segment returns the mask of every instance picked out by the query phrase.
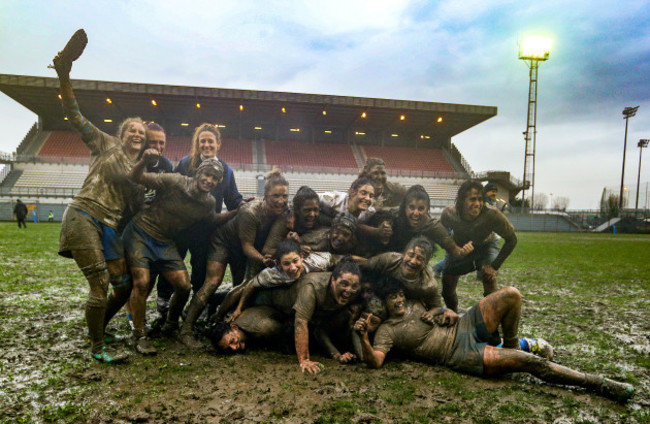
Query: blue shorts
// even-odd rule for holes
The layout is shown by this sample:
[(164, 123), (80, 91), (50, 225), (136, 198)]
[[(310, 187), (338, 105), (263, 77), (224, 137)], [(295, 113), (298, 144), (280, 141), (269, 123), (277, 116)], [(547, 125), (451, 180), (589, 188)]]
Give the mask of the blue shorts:
[(160, 241), (152, 237), (131, 221), (124, 230), (123, 235), (124, 244), (127, 252), (128, 263), (130, 267), (142, 268), (149, 269), (153, 272), (159, 272), (186, 270), (185, 264), (179, 253), (175, 243)]
[(104, 224), (100, 221), (89, 214), (81, 210), (68, 207), (63, 216), (60, 240), (59, 254), (66, 257), (72, 258), (71, 250), (102, 250), (104, 255), (105, 260), (109, 261), (124, 258), (124, 248), (122, 240), (120, 236), (116, 230)]
[(487, 331), (479, 305), (477, 303), (458, 319), (456, 335), (451, 349), (444, 364), (457, 371), (475, 375), (483, 375), (483, 361), (485, 346), (489, 345), (496, 346), (501, 342), (498, 333), (492, 334)]
[(445, 260), (443, 273), (447, 275), (464, 275), (476, 270), (480, 271), (482, 266), (485, 265), (491, 264), (498, 255), (500, 249), (498, 239), (475, 246), (474, 250), (469, 254), (463, 257), (454, 257), (448, 254), (446, 255)]

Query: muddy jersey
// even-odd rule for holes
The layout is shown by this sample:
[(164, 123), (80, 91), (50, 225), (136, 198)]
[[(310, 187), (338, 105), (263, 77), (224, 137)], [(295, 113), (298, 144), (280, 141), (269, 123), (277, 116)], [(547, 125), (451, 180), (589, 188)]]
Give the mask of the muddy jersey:
[(457, 212), (454, 205), (445, 208), (442, 213), (441, 220), (442, 225), (452, 230), (453, 234), (452, 236), (457, 245), (462, 246), (471, 240), (475, 248), (479, 245), (494, 240), (494, 232), (503, 238), (505, 242), (496, 258), (492, 263), (493, 269), (498, 269), (514, 249), (516, 245), (517, 241), (514, 228), (503, 213), (493, 208), (483, 207), (478, 217), (472, 221), (467, 221), (462, 219)]
[(138, 189), (137, 185), (130, 181), (127, 176), (135, 164), (125, 153), (120, 139), (103, 132), (88, 121), (88, 125), (81, 134), (82, 139), (91, 152), (91, 160), (88, 174), (79, 192), (69, 206), (87, 213), (109, 227), (116, 229), (129, 202), (141, 193)]
[(287, 316), (274, 308), (269, 306), (254, 306), (244, 310), (239, 317), (236, 318), (233, 323), (237, 325), (247, 336), (256, 339), (268, 339), (280, 336), (283, 323)]
[(424, 236), (432, 243), (436, 243), (448, 251), (452, 251), (455, 246), (454, 241), (440, 221), (436, 219), (427, 216), (423, 222), (415, 228), (408, 224), (405, 219), (397, 218), (389, 244), (389, 250), (397, 252), (403, 252), (411, 239), (420, 236)]
[(243, 204), (235, 217), (219, 228), (216, 236), (221, 244), (228, 247), (233, 246), (241, 247), (245, 243), (251, 243), (260, 252), (264, 246), (271, 229), (277, 219), (282, 219), (282, 215), (278, 217), (274, 216), (268, 216), (265, 211), (263, 199), (257, 199), (250, 202)]
[(407, 299), (417, 300), (423, 302), (425, 306), (429, 309), (441, 306), (441, 299), (437, 283), (435, 279), (427, 267), (424, 268), (417, 278), (410, 280), (404, 277), (401, 269), (402, 259), (402, 254), (394, 252), (388, 252), (372, 257), (366, 262), (360, 265), (363, 270), (371, 271), (386, 278), (398, 281), (402, 288)]
[(308, 321), (320, 322), (330, 317), (347, 306), (339, 304), (335, 299), (330, 286), (330, 282), (331, 272), (318, 272), (308, 274), (301, 278), (300, 284), (298, 288), (296, 300), (293, 308), (296, 317), (304, 319)]
[(405, 312), (403, 316), (390, 318), (382, 323), (375, 334), (373, 348), (386, 354), (393, 349), (398, 350), (410, 356), (436, 364), (444, 364), (446, 360), (454, 341), (457, 325), (443, 327), (436, 324), (432, 325), (426, 323), (421, 320), (421, 316), (427, 310), (419, 301), (407, 300), (405, 306)]
[[(349, 194), (345, 192), (334, 191), (332, 192), (319, 193), (320, 202), (334, 209), (339, 213), (343, 213), (348, 212), (349, 198)], [(359, 224), (364, 224), (373, 216), (376, 211), (374, 207), (370, 206), (366, 211), (361, 212), (357, 218)]]
[(387, 180), (383, 187), (381, 195), (376, 197), (373, 203), (376, 209), (383, 208), (388, 208), (399, 207), (401, 202), (404, 198), (408, 188), (398, 183), (392, 183)]
[(143, 173), (141, 180), (143, 185), (156, 191), (156, 196), (150, 207), (140, 212), (134, 219), (135, 223), (144, 231), (155, 239), (170, 243), (175, 235), (195, 222), (208, 217), (215, 217), (215, 199), (210, 193), (206, 193), (192, 189), (195, 183), (192, 178), (172, 173), (165, 174)]
[[(287, 286), (298, 280), (290, 277), (278, 267), (274, 267), (265, 269), (255, 276), (252, 283), (255, 288), (271, 288)], [(325, 272), (336, 266), (336, 261), (333, 255), (328, 252), (311, 252), (303, 261), (305, 273), (314, 272)]]

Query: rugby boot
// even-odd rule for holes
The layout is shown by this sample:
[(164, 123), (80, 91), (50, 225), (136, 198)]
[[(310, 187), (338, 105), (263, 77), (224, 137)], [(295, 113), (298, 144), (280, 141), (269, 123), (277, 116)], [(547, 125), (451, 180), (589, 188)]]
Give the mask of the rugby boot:
[(205, 303), (196, 296), (193, 296), (188, 309), (187, 315), (181, 329), (179, 339), (184, 345), (192, 349), (199, 349), (203, 347), (203, 344), (194, 337), (193, 330), (194, 324), (205, 307)]
[(104, 345), (99, 352), (91, 353), (92, 359), (100, 363), (113, 364), (125, 363), (128, 359), (128, 353), (119, 351), (114, 351), (108, 350)]
[(62, 51), (59, 52), (53, 61), (53, 67), (56, 71), (60, 80), (66, 81), (69, 80), (69, 75), (73, 61), (77, 60), (83, 52), (88, 42), (87, 35), (83, 29), (78, 29), (72, 36)]
[(600, 386), (597, 392), (602, 395), (618, 402), (625, 403), (632, 397), (634, 390), (632, 385), (625, 383), (615, 381), (607, 378), (603, 378)]
[(544, 339), (540, 338), (520, 338), (520, 346), (523, 351), (532, 353), (536, 355), (552, 361), (554, 354), (554, 350), (551, 344)]
[(133, 329), (133, 337), (135, 346), (135, 350), (139, 353), (143, 355), (153, 355), (157, 354), (157, 350), (155, 348), (152, 344), (150, 339), (145, 334), (145, 329)]

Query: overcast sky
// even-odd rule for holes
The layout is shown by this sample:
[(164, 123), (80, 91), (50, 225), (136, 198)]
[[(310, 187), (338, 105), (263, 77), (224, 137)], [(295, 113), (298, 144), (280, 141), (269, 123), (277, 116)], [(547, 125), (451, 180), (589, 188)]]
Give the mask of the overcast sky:
[[(633, 0), (618, 4), (610, 1), (488, 1), (484, 0), (444, 1), (340, 1), (152, 1), (0, 1), (0, 73), (41, 76), (56, 76), (47, 66), (77, 28), (85, 28), (90, 40), (84, 55), (73, 65), (72, 78), (373, 97), (498, 106), (498, 115), (452, 139), (475, 171), (505, 170), (522, 179), (528, 88), (528, 67), (517, 58), (517, 41), (529, 35), (544, 35), (554, 40), (549, 60), (539, 66), (536, 174), (536, 192), (570, 198), (569, 208), (598, 208), (603, 187), (620, 185), (625, 123), (621, 113), (624, 107), (641, 105), (636, 117), (630, 119), (625, 180), (631, 187), (636, 185), (640, 138), (650, 138), (650, 2)], [(7, 96), (0, 94), (0, 151), (13, 152), (37, 117)], [(650, 177), (650, 152), (645, 150), (642, 168), (642, 191)]]

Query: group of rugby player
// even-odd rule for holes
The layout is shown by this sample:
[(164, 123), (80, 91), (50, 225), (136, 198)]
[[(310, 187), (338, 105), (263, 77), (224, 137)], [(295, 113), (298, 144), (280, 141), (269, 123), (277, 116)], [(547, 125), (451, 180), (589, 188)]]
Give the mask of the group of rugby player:
[[(360, 360), (372, 367), (381, 367), (389, 351), (475, 375), (494, 375), (525, 371), (551, 383), (582, 387), (619, 400), (626, 400), (633, 394), (631, 385), (569, 369), (551, 361), (553, 349), (542, 339), (519, 339), (518, 332), (522, 298), (516, 287), (497, 288), (496, 272), (517, 244), (514, 228), (499, 210), (486, 204), (481, 183), (470, 179), (460, 186), (455, 204), (444, 209), (440, 221), (429, 216), (430, 199), (423, 186), (406, 187), (387, 181), (384, 161), (371, 157), (347, 192), (317, 193), (303, 185), (289, 203), (289, 183), (277, 168), (268, 174), (262, 198), (245, 199), (238, 193), (232, 169), (217, 157), (221, 144), (219, 129), (204, 123), (195, 129), (191, 151), (171, 173), (171, 164), (162, 155), (166, 136), (161, 126), (134, 118), (125, 119), (114, 137), (103, 132), (81, 115), (69, 78), (72, 61), (79, 57), (67, 47), (54, 58), (65, 114), (91, 152), (91, 167), (81, 190), (68, 207), (62, 224), (59, 254), (74, 259), (91, 287), (85, 309), (93, 359), (106, 363), (120, 362), (125, 357), (106, 348), (111, 336), (104, 331), (112, 317), (128, 302), (133, 320), (133, 344), (138, 354), (156, 354), (145, 321), (147, 299), (158, 277), (158, 298), (162, 298), (164, 319), (158, 334), (177, 338), (188, 350), (204, 347), (194, 325), (207, 307), (218, 303), (216, 313), (210, 315), (208, 336), (216, 350), (237, 351), (254, 342), (294, 347), (302, 372), (316, 374), (325, 367), (310, 357), (310, 337), (318, 342), (322, 352), (342, 364)], [(460, 276), (477, 270), (484, 286), (484, 298), (467, 310), (460, 310), (455, 290)], [(447, 251), (442, 274), (442, 292), (428, 264), (436, 243)], [(214, 295), (229, 264), (234, 288), (221, 296)], [(183, 259), (190, 250), (193, 277), (187, 272)]]

